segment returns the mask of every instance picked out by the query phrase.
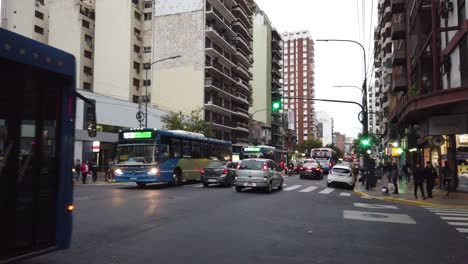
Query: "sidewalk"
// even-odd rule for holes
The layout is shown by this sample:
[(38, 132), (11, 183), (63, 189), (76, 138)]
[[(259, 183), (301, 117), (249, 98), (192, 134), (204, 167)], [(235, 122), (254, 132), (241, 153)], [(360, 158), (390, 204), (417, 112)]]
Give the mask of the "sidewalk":
[(390, 192), (388, 196), (381, 195), (381, 186), (388, 186), (388, 181), (385, 174), (382, 179), (378, 179), (376, 187), (366, 190), (364, 185), (358, 181), (354, 189), (354, 193), (361, 196), (365, 196), (376, 199), (400, 202), (404, 203), (428, 206), (461, 208), (468, 208), (468, 193), (456, 192), (452, 192), (447, 196), (445, 196), (445, 190), (439, 188), (439, 186), (436, 186), (433, 192), (433, 198), (427, 198), (427, 193), (425, 188), (426, 200), (423, 201), (419, 190), (418, 191), (419, 200), (414, 197), (414, 189), (412, 180), (407, 184), (405, 179), (398, 183), (399, 194), (393, 194), (393, 189), (390, 189)]
[[(105, 179), (105, 172), (98, 172), (97, 178), (97, 182), (95, 184), (92, 180), (92, 177), (88, 177), (88, 181), (87, 181), (86, 185), (89, 184), (91, 185), (96, 184), (113, 184), (116, 182), (106, 182)], [(74, 181), (75, 184), (80, 185), (84, 185), (86, 184), (82, 184), (81, 175), (79, 181)]]

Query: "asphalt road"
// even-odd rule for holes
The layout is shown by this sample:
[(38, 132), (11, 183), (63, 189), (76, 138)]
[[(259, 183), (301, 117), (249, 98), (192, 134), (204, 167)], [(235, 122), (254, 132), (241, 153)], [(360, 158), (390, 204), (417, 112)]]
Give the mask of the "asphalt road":
[(233, 188), (210, 187), (204, 188), (197, 184), (171, 188), (161, 185), (141, 189), (123, 184), (76, 186), (75, 191), (74, 233), (70, 249), (27, 260), (23, 264), (83, 263), (87, 264), (100, 263), (259, 263), (412, 263), (468, 263), (468, 233), (461, 232), (430, 210), (418, 206), (399, 204), (361, 198), (342, 188), (327, 188), (325, 180), (301, 180), (297, 175), (285, 179), (286, 186), (283, 191), (276, 191), (270, 194), (250, 191), (236, 193)]

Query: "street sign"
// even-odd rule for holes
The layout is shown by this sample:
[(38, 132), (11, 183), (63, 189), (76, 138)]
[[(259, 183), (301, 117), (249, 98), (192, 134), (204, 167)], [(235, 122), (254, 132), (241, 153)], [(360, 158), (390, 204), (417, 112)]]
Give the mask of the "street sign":
[(144, 113), (142, 111), (138, 111), (136, 115), (136, 117), (137, 121), (142, 122), (145, 118)]

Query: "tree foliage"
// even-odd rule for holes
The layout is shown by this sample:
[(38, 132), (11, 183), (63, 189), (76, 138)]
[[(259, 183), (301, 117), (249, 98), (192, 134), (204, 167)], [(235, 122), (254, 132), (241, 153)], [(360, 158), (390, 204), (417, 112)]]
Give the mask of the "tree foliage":
[(322, 141), (318, 139), (312, 137), (310, 138), (309, 138), (302, 143), (297, 145), (297, 147), (298, 151), (303, 153), (310, 154), (310, 150), (313, 148), (321, 148), (323, 145)]
[(210, 126), (209, 122), (205, 121), (202, 115), (202, 108), (195, 109), (197, 110), (192, 110), (189, 116), (185, 116), (182, 112), (173, 112), (166, 115), (161, 118), (163, 124), (163, 128), (169, 130), (183, 130), (191, 132), (199, 133), (203, 134), (207, 137), (214, 137), (214, 134)]

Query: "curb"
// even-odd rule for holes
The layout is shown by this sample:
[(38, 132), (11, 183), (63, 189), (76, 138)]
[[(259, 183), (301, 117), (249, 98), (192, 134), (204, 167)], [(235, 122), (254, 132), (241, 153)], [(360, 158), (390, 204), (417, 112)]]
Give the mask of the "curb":
[(357, 182), (353, 190), (353, 193), (357, 195), (362, 197), (366, 197), (379, 200), (395, 202), (414, 205), (427, 206), (445, 208), (464, 209), (468, 209), (468, 206), (456, 205), (444, 205), (428, 202), (419, 201), (406, 199), (402, 198), (384, 197), (381, 197), (370, 195), (362, 191), (358, 191)]

